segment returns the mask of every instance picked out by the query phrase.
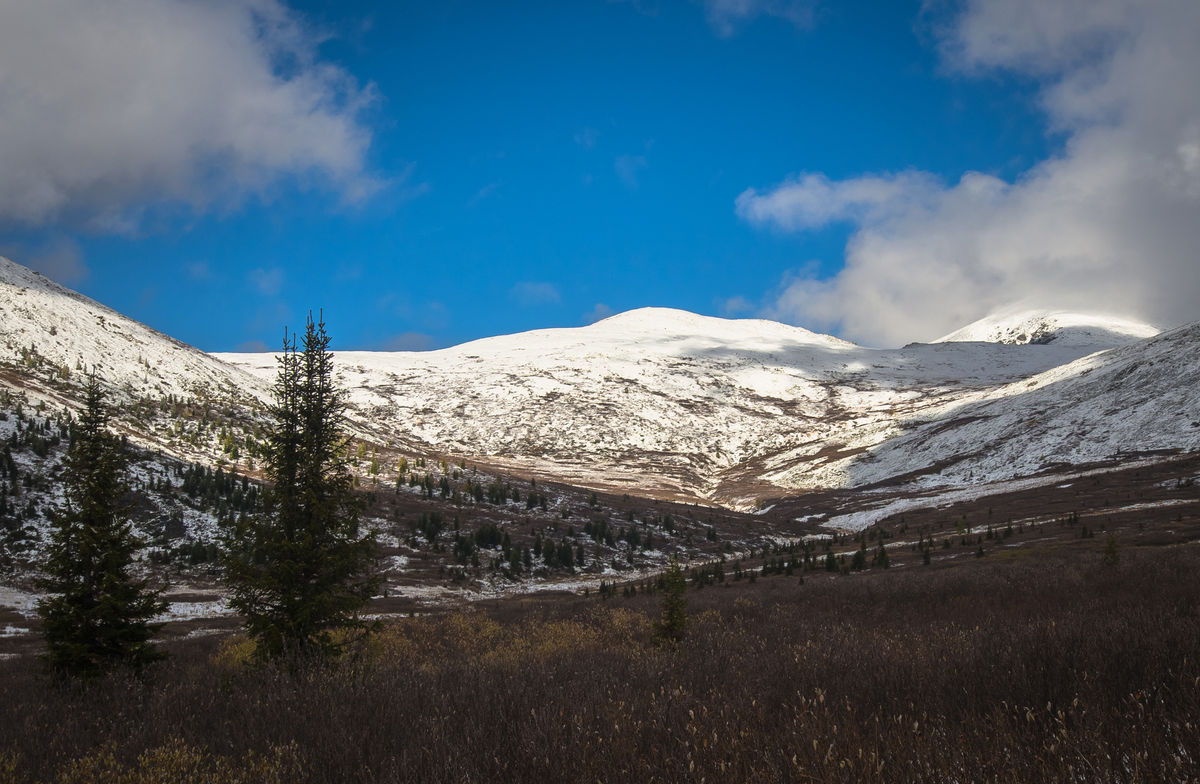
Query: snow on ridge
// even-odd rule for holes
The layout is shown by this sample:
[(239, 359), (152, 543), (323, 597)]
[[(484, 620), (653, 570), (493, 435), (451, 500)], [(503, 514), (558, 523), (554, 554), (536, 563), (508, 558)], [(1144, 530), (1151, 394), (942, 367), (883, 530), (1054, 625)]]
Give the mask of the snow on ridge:
[[(348, 393), (352, 419), (362, 433), (422, 449), (566, 477), (579, 485), (663, 493), (750, 508), (760, 494), (792, 489), (863, 485), (922, 470), (922, 487), (1035, 474), (1050, 462), (1083, 463), (1138, 449), (1200, 448), (1200, 402), (1190, 393), (1200, 369), (1200, 324), (1139, 341), (1151, 327), (1119, 319), (1075, 314), (1021, 314), (979, 322), (936, 343), (876, 350), (767, 320), (714, 318), (666, 308), (641, 308), (584, 327), (541, 330), (487, 338), (433, 352), (334, 351), (338, 382)], [(229, 391), (243, 399), (267, 399), (277, 366), (273, 353), (204, 355), (7, 260), (0, 260), (0, 361), (19, 363), (30, 344), (52, 364), (41, 371), (97, 364), (104, 376), (131, 395), (157, 397), (204, 388)], [(962, 342), (998, 328), (1025, 330), (1008, 342)]]
[(66, 288), (21, 265), (0, 256), (0, 361), (42, 364), (59, 371), (64, 379), (94, 370), (107, 384), (133, 396), (164, 397), (168, 394), (187, 396), (201, 390), (265, 399), (266, 389), (258, 380), (246, 372), (123, 315), (83, 295)]
[(1033, 475), (1057, 465), (1076, 465), (1111, 460), (1138, 453), (1200, 450), (1200, 396), (1195, 394), (1195, 379), (1200, 376), (1200, 327), (1200, 323), (1180, 327), (1139, 342), (1096, 353), (950, 406), (939, 418), (878, 446), (855, 468), (853, 484), (875, 483), (915, 468), (941, 465), (936, 475), (928, 473), (916, 480), (923, 487), (942, 487), (1012, 479)]
[[(348, 389), (355, 418), (411, 435), (437, 452), (495, 459), (542, 473), (569, 475), (577, 483), (679, 492), (728, 504), (754, 504), (754, 481), (794, 489), (858, 484), (856, 464), (862, 453), (903, 434), (914, 420), (933, 421), (946, 412), (1094, 352), (1097, 346), (948, 343), (873, 350), (770, 321), (717, 319), (664, 308), (647, 308), (620, 314), (587, 327), (543, 330), (489, 338), (431, 352), (336, 352), (339, 383)], [(218, 355), (268, 381), (276, 372), (273, 355)], [(750, 462), (753, 474), (738, 473)]]
[(1126, 344), (1155, 336), (1161, 332), (1156, 326), (1121, 316), (1067, 311), (1026, 310), (1001, 311), (987, 316), (938, 339), (934, 343), (963, 342), (977, 342), (1019, 344), (1093, 345), (1100, 349)]

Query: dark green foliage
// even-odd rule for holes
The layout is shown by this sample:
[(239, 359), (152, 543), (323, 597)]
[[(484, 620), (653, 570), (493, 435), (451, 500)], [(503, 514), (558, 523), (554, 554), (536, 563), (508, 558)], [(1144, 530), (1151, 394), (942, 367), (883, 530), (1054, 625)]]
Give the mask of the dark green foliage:
[(285, 341), (271, 409), (274, 423), (268, 435), (264, 455), (266, 472), (273, 485), (266, 495), (263, 512), (238, 521), (229, 537), (226, 565), (231, 607), (242, 614), (259, 658), (326, 658), (338, 655), (373, 627), (358, 615), (380, 583), (370, 569), (376, 550), (375, 537), (359, 532), (360, 500), (355, 496), (347, 459), (343, 394), (334, 388), (332, 357), (323, 321), (315, 324), (310, 315), (300, 353), (293, 338)]
[(677, 561), (672, 557), (659, 582), (661, 592), (660, 603), (660, 616), (655, 628), (656, 637), (665, 643), (676, 644), (682, 637), (687, 626), (686, 595), (686, 580), (682, 569)]
[(159, 593), (131, 575), (130, 568), (141, 543), (134, 535), (122, 500), (127, 493), (125, 453), (118, 439), (107, 430), (108, 415), (97, 379), (91, 378), (86, 389), (85, 405), (65, 461), (63, 477), (65, 505), (50, 515), (53, 527), (41, 586), (49, 595), (37, 604), (46, 644), (45, 660), (51, 671), (91, 679), (122, 665), (138, 669), (164, 656), (148, 640), (161, 625), (149, 622), (167, 608)]
[(473, 538), (476, 545), (481, 548), (492, 548), (501, 545), (504, 536), (497, 526), (493, 523), (484, 523), (473, 533)]
[(867, 558), (866, 539), (863, 538), (859, 549), (855, 552), (850, 565), (851, 570), (858, 571), (866, 568)]

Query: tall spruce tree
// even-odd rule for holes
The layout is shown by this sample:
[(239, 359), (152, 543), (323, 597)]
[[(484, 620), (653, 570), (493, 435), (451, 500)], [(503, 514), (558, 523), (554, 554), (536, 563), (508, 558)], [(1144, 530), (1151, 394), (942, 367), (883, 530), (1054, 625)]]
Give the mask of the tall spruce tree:
[(314, 323), (310, 313), (299, 353), (294, 336), (285, 335), (271, 410), (274, 422), (267, 439), (264, 467), (271, 484), (262, 513), (238, 522), (228, 536), (226, 565), (231, 607), (244, 616), (247, 630), (256, 643), (256, 654), (263, 659), (311, 659), (337, 656), (372, 628), (359, 614), (380, 584), (372, 569), (376, 548), (374, 537), (359, 531), (360, 502), (353, 490), (353, 479), (348, 469), (343, 394), (334, 387), (332, 355), (323, 319)]
[(129, 490), (126, 479), (127, 457), (119, 439), (107, 430), (108, 414), (98, 380), (93, 375), (86, 386), (84, 411), (74, 428), (63, 471), (64, 505), (51, 514), (52, 528), (42, 587), (49, 595), (37, 604), (46, 644), (46, 662), (54, 672), (91, 679), (120, 666), (138, 669), (165, 656), (148, 641), (161, 625), (149, 622), (167, 608), (159, 591), (150, 589), (146, 580), (137, 579), (130, 573), (134, 557), (141, 543), (132, 531), (124, 499)]

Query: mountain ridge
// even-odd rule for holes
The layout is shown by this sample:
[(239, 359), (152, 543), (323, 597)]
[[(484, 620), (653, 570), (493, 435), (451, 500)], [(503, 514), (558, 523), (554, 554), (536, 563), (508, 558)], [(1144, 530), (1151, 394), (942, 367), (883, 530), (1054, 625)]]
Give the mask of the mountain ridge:
[[(1027, 312), (986, 318), (933, 343), (879, 350), (763, 319), (724, 319), (667, 308), (640, 308), (583, 327), (549, 329), (485, 338), (432, 352), (335, 351), (336, 376), (347, 393), (354, 435), (382, 448), (464, 459), (589, 487), (749, 509), (768, 497), (826, 488), (852, 487), (915, 474), (917, 483), (949, 485), (1037, 470), (1063, 449), (1065, 404), (1101, 394), (1087, 380), (1092, 373), (1122, 388), (1110, 398), (1132, 409), (1152, 411), (1160, 398), (1185, 413), (1156, 422), (1147, 414), (1128, 439), (1181, 449), (1198, 448), (1189, 426), (1195, 405), (1182, 393), (1200, 336), (1177, 329), (1161, 340), (1136, 337), (1155, 328), (1116, 317)], [(202, 353), (7, 260), (0, 267), (0, 314), (4, 321), (2, 361), (13, 371), (34, 375), (45, 395), (64, 393), (65, 378), (94, 365), (126, 401), (200, 396), (226, 407), (229, 433), (254, 432), (276, 371), (274, 354)], [(131, 432), (189, 459), (216, 454), (212, 432), (195, 444), (161, 432), (163, 423), (129, 422)], [(1111, 455), (1114, 441), (1082, 434), (1068, 461), (1085, 462)], [(1175, 351), (1179, 373), (1118, 372), (1149, 351), (1155, 364), (1172, 361), (1164, 352)], [(1093, 411), (1079, 426), (1101, 430), (1106, 423)], [(1003, 465), (980, 453), (982, 443), (1007, 456)], [(996, 332), (1002, 342), (961, 341)], [(1046, 445), (1020, 435), (1024, 431), (1046, 434)], [(1014, 457), (1017, 443), (1028, 455)]]

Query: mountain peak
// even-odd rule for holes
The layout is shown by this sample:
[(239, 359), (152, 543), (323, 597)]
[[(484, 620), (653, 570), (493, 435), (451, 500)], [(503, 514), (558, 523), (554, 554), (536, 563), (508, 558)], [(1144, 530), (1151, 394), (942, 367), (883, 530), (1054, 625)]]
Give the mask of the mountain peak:
[(789, 344), (818, 344), (836, 347), (852, 347), (853, 344), (831, 336), (813, 332), (804, 328), (764, 319), (733, 319), (697, 314), (686, 310), (664, 307), (641, 307), (608, 317), (585, 328), (611, 336), (704, 337), (727, 341), (753, 341), (757, 339), (782, 341)]
[(994, 313), (940, 338), (934, 343), (967, 342), (983, 342), (1015, 345), (1026, 344), (1047, 344), (1109, 348), (1134, 342), (1157, 335), (1161, 330), (1149, 324), (1124, 317), (1105, 314), (1064, 311), (1008, 310)]

